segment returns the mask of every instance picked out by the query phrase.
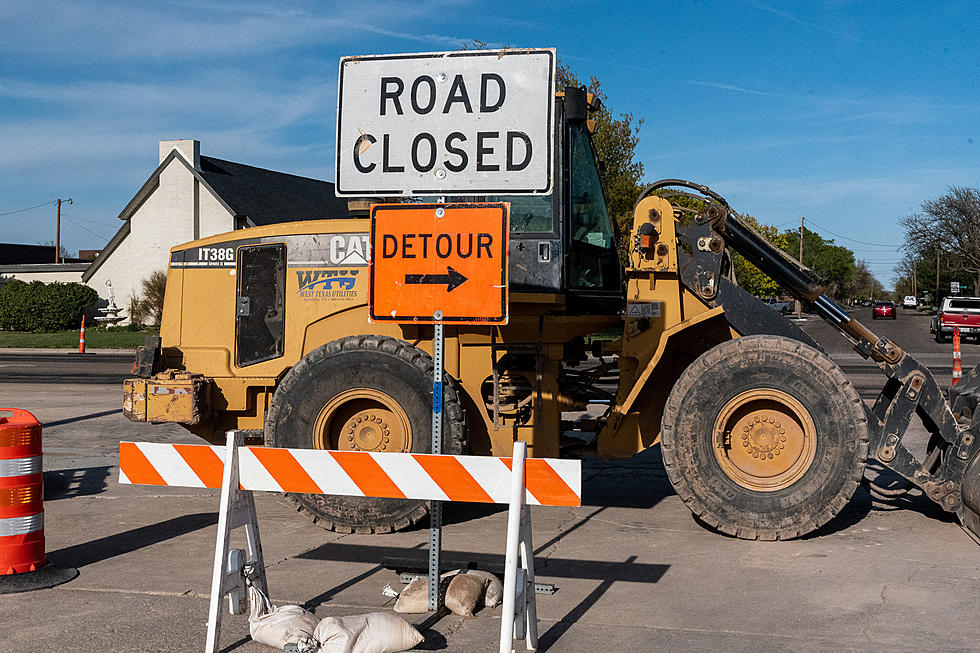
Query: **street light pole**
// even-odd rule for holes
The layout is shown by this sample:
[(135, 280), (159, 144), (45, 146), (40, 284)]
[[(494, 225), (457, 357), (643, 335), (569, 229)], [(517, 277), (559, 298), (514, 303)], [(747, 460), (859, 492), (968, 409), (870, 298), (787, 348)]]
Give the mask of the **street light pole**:
[[(55, 263), (60, 263), (60, 235), (61, 213), (61, 205), (63, 201), (60, 197), (57, 201), (57, 218), (56, 229), (55, 252)], [(69, 204), (73, 203), (72, 198), (65, 200)]]
[[(803, 241), (805, 217), (801, 217), (801, 222), (799, 238), (799, 261), (800, 265), (803, 265)], [(797, 319), (802, 319), (802, 303), (798, 298), (796, 301), (796, 309)]]

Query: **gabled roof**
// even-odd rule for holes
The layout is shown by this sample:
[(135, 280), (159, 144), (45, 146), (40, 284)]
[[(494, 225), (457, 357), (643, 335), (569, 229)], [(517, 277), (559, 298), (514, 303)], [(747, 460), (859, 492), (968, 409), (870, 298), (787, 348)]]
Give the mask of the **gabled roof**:
[(328, 218), (346, 218), (351, 216), (347, 206), (348, 198), (336, 198), (333, 183), (287, 174), (204, 156), (200, 157), (201, 170), (196, 170), (175, 148), (160, 163), (140, 189), (126, 205), (118, 216), (124, 223), (83, 275), (83, 281), (88, 281), (131, 231), (129, 219), (158, 187), (160, 174), (175, 159), (185, 166), (232, 216), (246, 218), (251, 226), (262, 226), (280, 222)]
[(345, 218), (350, 216), (347, 205), (347, 198), (339, 198), (335, 196), (333, 183), (273, 171), (205, 156), (200, 156), (200, 174), (215, 193), (231, 208), (235, 215), (247, 217), (253, 226), (261, 226), (286, 221), (331, 218)]

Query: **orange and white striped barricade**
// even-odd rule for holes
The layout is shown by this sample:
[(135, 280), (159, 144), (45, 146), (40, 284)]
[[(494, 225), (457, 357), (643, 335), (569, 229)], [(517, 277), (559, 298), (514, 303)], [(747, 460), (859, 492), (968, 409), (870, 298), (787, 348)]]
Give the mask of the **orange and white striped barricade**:
[[(221, 619), (220, 600), (229, 594), (231, 613), (238, 614), (245, 612), (243, 578), (245, 571), (268, 594), (252, 491), (312, 493), (368, 497), (509, 504), (500, 651), (512, 651), (514, 639), (525, 639), (528, 651), (537, 647), (537, 634), (532, 545), (529, 505), (581, 506), (581, 462), (576, 460), (526, 459), (526, 444), (515, 442), (513, 458), (254, 447), (243, 446), (241, 432), (230, 431), (225, 446), (120, 442), (120, 483), (222, 489), (213, 571), (206, 653), (216, 652)], [(228, 551), (231, 529), (245, 526), (248, 551)]]

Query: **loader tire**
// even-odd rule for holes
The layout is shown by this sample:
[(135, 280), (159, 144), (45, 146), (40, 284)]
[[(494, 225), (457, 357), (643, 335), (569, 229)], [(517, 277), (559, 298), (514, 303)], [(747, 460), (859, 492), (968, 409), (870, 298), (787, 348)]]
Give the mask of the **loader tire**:
[(666, 472), (676, 492), (700, 520), (721, 532), (744, 539), (775, 540), (797, 538), (820, 528), (844, 508), (863, 477), (869, 447), (867, 420), (862, 400), (836, 364), (818, 350), (794, 340), (774, 335), (752, 335), (717, 345), (695, 360), (684, 372), (668, 396), (662, 423), (662, 451)]
[[(265, 423), (265, 442), (276, 447), (423, 453), (431, 452), (433, 360), (428, 354), (406, 342), (389, 337), (362, 335), (340, 338), (312, 351), (289, 371), (274, 394)], [(408, 527), (422, 520), (428, 514), (428, 503), (422, 500), (357, 497), (290, 493), (285, 496), (317, 524), (328, 530), (346, 533), (388, 533)], [(449, 454), (465, 453), (465, 415), (455, 383), (446, 377), (443, 387), (443, 427), (442, 452)]]

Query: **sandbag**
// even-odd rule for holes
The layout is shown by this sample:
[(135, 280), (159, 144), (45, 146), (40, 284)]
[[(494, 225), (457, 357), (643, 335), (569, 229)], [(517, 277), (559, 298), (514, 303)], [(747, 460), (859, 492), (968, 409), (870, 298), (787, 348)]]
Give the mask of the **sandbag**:
[[(479, 570), (454, 570), (440, 575), (439, 596), (439, 603), (445, 606), (455, 614), (469, 617), (480, 604), (493, 608), (501, 603), (503, 591), (502, 583), (494, 574)], [(394, 611), (399, 613), (418, 614), (428, 612), (428, 578), (422, 577), (414, 580), (403, 589), (394, 607)], [(455, 580), (460, 576), (467, 576), (471, 578)]]
[(248, 592), (250, 605), (249, 628), (251, 637), (254, 641), (283, 650), (287, 644), (297, 644), (300, 650), (316, 649), (317, 641), (314, 634), (319, 622), (315, 615), (297, 605), (287, 605), (273, 608), (267, 596), (253, 585), (249, 585)]
[(502, 602), (503, 594), (503, 585), (500, 579), (494, 574), (486, 571), (473, 569), (475, 570), (466, 570), (466, 575), (478, 578), (486, 579), (487, 583), (484, 595), (483, 604), (489, 608), (495, 607)]
[(460, 573), (451, 578), (446, 592), (444, 601), (445, 605), (452, 613), (462, 616), (472, 616), (475, 608), (483, 599), (488, 582), (487, 578), (479, 578), (468, 573)]
[(423, 636), (410, 624), (399, 616), (383, 612), (342, 617), (326, 617), (319, 622), (313, 633), (313, 638), (320, 643), (317, 653), (396, 653), (413, 648), (424, 640)]
[[(419, 614), (428, 612), (428, 578), (421, 577), (413, 580), (401, 591), (393, 609), (396, 613)], [(443, 603), (446, 591), (451, 578), (457, 574), (458, 570), (444, 573), (440, 576), (439, 591), (439, 604)]]

